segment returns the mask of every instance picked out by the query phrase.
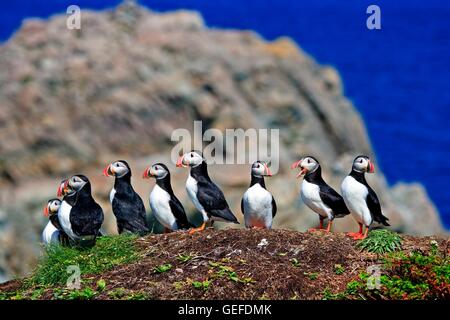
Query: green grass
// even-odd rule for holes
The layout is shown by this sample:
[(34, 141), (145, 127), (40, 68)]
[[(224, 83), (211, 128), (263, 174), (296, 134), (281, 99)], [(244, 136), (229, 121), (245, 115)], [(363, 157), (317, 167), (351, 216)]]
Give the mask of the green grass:
[(393, 254), (385, 259), (385, 267), (390, 271), (389, 274), (382, 275), (380, 280), (381, 282), (383, 295), (396, 299), (450, 299), (450, 257), (439, 253), (432, 250), (428, 255), (421, 252), (414, 252), (407, 254), (402, 252)]
[(381, 254), (401, 250), (401, 243), (402, 239), (399, 235), (395, 233), (385, 229), (380, 229), (378, 230), (374, 230), (370, 232), (367, 238), (359, 242), (357, 246), (361, 249), (369, 252)]
[(139, 256), (135, 243), (136, 236), (132, 235), (121, 235), (112, 237), (101, 237), (97, 239), (97, 243), (93, 248), (85, 250), (80, 250), (73, 248), (58, 246), (52, 246), (47, 249), (45, 254), (41, 260), (31, 278), (26, 281), (26, 285), (64, 285), (72, 274), (67, 272), (69, 266), (77, 266), (80, 270), (81, 276), (88, 274), (97, 274), (105, 271), (117, 265), (133, 262), (137, 260)]
[(154, 271), (157, 273), (163, 273), (171, 270), (173, 266), (170, 264), (162, 264), (164, 265), (160, 265), (154, 268)]
[(330, 300), (354, 298), (386, 299), (395, 300), (405, 299), (408, 300), (446, 300), (450, 299), (450, 257), (438, 249), (437, 244), (432, 243), (430, 252), (414, 251), (409, 253), (401, 252), (396, 252), (390, 253), (384, 258), (379, 281), (380, 285), (378, 288), (371, 288), (367, 285), (370, 275), (365, 272), (360, 273), (359, 279), (348, 282), (345, 292), (332, 293), (329, 288), (325, 289), (322, 294), (323, 299)]
[(193, 281), (192, 284), (194, 288), (201, 290), (206, 291), (208, 290), (211, 283), (211, 280), (205, 280), (203, 281)]
[(178, 261), (183, 262), (181, 263), (186, 263), (191, 260), (195, 257), (195, 255), (191, 253), (192, 254), (180, 254), (176, 257)]
[(290, 259), (291, 264), (295, 267), (300, 267), (301, 264), (300, 263), (297, 258), (294, 258)]
[(335, 264), (334, 267), (334, 271), (336, 275), (342, 275), (345, 271), (345, 267), (344, 267), (340, 264)]

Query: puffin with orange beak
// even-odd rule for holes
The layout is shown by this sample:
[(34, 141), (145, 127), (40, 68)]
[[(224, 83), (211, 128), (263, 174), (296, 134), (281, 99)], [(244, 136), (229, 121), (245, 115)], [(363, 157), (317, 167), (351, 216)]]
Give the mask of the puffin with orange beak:
[(49, 220), (47, 224), (42, 233), (42, 239), (43, 243), (47, 246), (51, 244), (62, 244), (67, 242), (67, 236), (63, 230), (59, 222), (58, 216), (58, 212), (61, 206), (62, 201), (56, 198), (50, 199), (44, 209), (44, 216), (49, 218)]
[[(389, 226), (388, 220), (390, 220), (382, 214), (381, 206), (377, 196), (373, 189), (368, 184), (365, 178), (365, 173), (374, 173), (374, 165), (368, 156), (360, 155), (354, 159), (351, 172), (342, 182), (341, 187), (343, 198), (353, 217), (359, 225), (359, 233), (347, 233), (356, 240), (366, 238), (368, 234), (370, 225), (375, 221), (386, 226)], [(363, 234), (363, 224), (365, 226), (365, 230)]]
[(70, 178), (62, 182), (58, 189), (58, 194), (64, 196), (61, 206), (58, 212), (59, 221), (62, 228), (69, 238), (70, 244), (81, 247), (91, 247), (95, 245), (97, 237), (101, 235), (100, 229), (104, 219), (103, 210), (93, 198), (91, 192), (91, 185), (89, 179), (83, 175), (75, 175)]
[(155, 217), (164, 227), (165, 233), (182, 229), (187, 229), (191, 227), (191, 225), (188, 220), (183, 206), (174, 193), (171, 184), (170, 172), (166, 165), (161, 163), (157, 163), (145, 169), (143, 176), (144, 179), (154, 178), (156, 180), (156, 184), (150, 194), (149, 201), (150, 206)]
[[(330, 233), (334, 218), (344, 217), (350, 213), (341, 195), (340, 195), (323, 180), (321, 167), (318, 161), (313, 156), (306, 156), (297, 161), (292, 164), (291, 169), (300, 168), (300, 171), (296, 178), (304, 177), (301, 186), (301, 196), (302, 200), (308, 207), (319, 215), (320, 224), (318, 229), (309, 229), (312, 230), (323, 230)], [(326, 229), (324, 229), (323, 223), (325, 219), (328, 219), (328, 225)]]
[(223, 193), (215, 183), (210, 179), (207, 168), (207, 163), (199, 151), (192, 151), (182, 155), (178, 160), (176, 166), (179, 167), (190, 167), (190, 173), (186, 183), (186, 189), (188, 194), (198, 211), (202, 214), (203, 222), (201, 226), (190, 231), (192, 233), (205, 229), (208, 220), (212, 225), (215, 221), (229, 222), (238, 224), (239, 223), (232, 211), (230, 209)]
[(241, 201), (241, 210), (244, 216), (245, 224), (246, 228), (260, 228), (271, 229), (273, 220), (277, 211), (276, 203), (271, 193), (266, 188), (264, 178), (265, 176), (270, 177), (272, 174), (269, 168), (269, 164), (267, 162), (257, 161), (251, 165), (251, 180), (249, 188), (245, 193)]
[(142, 235), (149, 232), (149, 229), (147, 225), (147, 220), (145, 206), (140, 196), (136, 193), (131, 184), (131, 169), (128, 163), (123, 160), (119, 160), (107, 165), (103, 171), (103, 175), (107, 177), (115, 177), (114, 187), (112, 189), (110, 193), (110, 200), (112, 207), (113, 214), (115, 215), (119, 234), (126, 232), (129, 233), (134, 233)]

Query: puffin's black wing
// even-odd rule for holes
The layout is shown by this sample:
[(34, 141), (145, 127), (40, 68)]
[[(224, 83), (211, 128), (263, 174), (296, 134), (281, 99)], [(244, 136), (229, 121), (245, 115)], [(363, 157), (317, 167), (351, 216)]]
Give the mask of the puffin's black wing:
[(367, 205), (375, 221), (382, 224), (386, 226), (390, 226), (390, 224), (386, 221), (390, 220), (382, 214), (381, 206), (377, 196), (375, 192), (367, 185), (368, 190), (368, 194), (366, 200)]
[(77, 205), (72, 208), (70, 216), (70, 220), (73, 232), (79, 236), (92, 235), (97, 236), (101, 227), (104, 218), (103, 211), (99, 204), (94, 201), (89, 203), (85, 204), (79, 206)]
[(59, 221), (59, 219), (58, 214), (52, 214), (49, 219), (53, 225), (59, 232), (63, 232), (64, 234), (64, 230), (61, 225)]
[(198, 185), (197, 198), (200, 203), (209, 215), (231, 222), (238, 223), (238, 221), (230, 209), (222, 191), (211, 181), (203, 178), (197, 180)]
[(134, 195), (129, 199), (118, 194), (117, 193), (112, 203), (112, 208), (117, 220), (118, 230), (120, 234), (124, 231), (128, 231), (134, 233), (146, 233), (150, 231), (147, 225), (145, 207), (141, 198), (135, 192)]
[(274, 198), (272, 195), (272, 217), (274, 218), (276, 214), (277, 210), (277, 206)]
[(179, 200), (176, 196), (172, 195), (169, 201), (170, 208), (176, 220), (178, 227), (182, 229), (187, 229), (193, 225), (188, 221), (184, 208)]
[(333, 212), (334, 217), (342, 217), (347, 215), (350, 213), (341, 195), (340, 195), (332, 188), (326, 184), (321, 184), (319, 194), (322, 200)]

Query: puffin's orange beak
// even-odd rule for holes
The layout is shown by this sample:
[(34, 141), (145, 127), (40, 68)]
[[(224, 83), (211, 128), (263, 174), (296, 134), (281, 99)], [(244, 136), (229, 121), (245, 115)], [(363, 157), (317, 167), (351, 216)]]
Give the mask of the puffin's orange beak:
[(64, 182), (60, 184), (57, 190), (57, 197), (62, 197), (63, 195), (63, 190), (65, 187), (65, 183), (67, 182)]
[(264, 163), (264, 166), (266, 171), (266, 175), (268, 176), (272, 176), (272, 174), (270, 170), (270, 169), (266, 163)]
[(151, 177), (152, 176), (153, 176), (151, 172), (151, 167), (147, 167), (144, 172), (142, 176), (142, 178), (147, 179)]
[(111, 164), (110, 164), (104, 168), (103, 173), (104, 176), (109, 177), (114, 175), (114, 173), (112, 169)]
[(44, 216), (47, 217), (49, 216), (49, 212), (48, 205), (46, 205), (44, 209)]
[(302, 168), (300, 165), (301, 161), (302, 163), (303, 158), (301, 158), (301, 159), (295, 162), (291, 165), (291, 169), (294, 169), (300, 166), (301, 170), (297, 176), (295, 177), (298, 178), (306, 174), (308, 170), (306, 168)]
[(374, 165), (369, 159), (368, 163), (369, 163), (368, 173), (374, 173), (375, 171)]
[(59, 186), (57, 192), (57, 196), (60, 197), (64, 196), (67, 192), (69, 179), (65, 179)]
[(184, 154), (182, 157), (181, 155), (176, 164), (176, 167), (185, 167), (185, 165), (183, 164)]
[(291, 165), (291, 169), (294, 169), (298, 167), (302, 160), (301, 158), (300, 160), (299, 160), (295, 162)]

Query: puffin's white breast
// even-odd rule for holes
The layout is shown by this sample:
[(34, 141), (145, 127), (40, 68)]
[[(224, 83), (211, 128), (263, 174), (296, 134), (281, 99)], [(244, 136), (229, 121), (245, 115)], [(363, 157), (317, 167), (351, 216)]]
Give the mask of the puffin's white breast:
[(49, 221), (44, 229), (42, 233), (42, 240), (45, 245), (49, 245), (52, 243), (59, 243), (59, 235), (60, 233), (58, 229), (53, 225), (51, 221)]
[(152, 211), (156, 218), (163, 226), (172, 230), (177, 230), (178, 228), (175, 218), (171, 210), (169, 202), (170, 200), (170, 194), (159, 186), (155, 185), (150, 195), (150, 199), (149, 200)]
[(65, 201), (63, 200), (59, 209), (58, 214), (58, 218), (61, 225), (64, 231), (70, 238), (74, 239), (78, 239), (78, 237), (72, 230), (70, 219), (70, 212), (72, 208), (72, 206)]
[(320, 196), (320, 187), (317, 185), (309, 182), (303, 179), (301, 189), (301, 197), (304, 203), (312, 210), (321, 216), (325, 218), (332, 218), (332, 211), (322, 200)]
[(113, 187), (111, 191), (110, 190), (109, 200), (110, 198), (110, 203), (112, 204), (114, 197), (116, 193), (116, 191)]
[(198, 211), (202, 213), (203, 218), (204, 222), (208, 220), (208, 217), (203, 207), (198, 200), (197, 195), (198, 189), (197, 182), (190, 174), (186, 182), (186, 189), (189, 196), (194, 205)]
[(369, 227), (372, 221), (372, 217), (369, 210), (367, 206), (366, 200), (368, 195), (368, 190), (366, 186), (356, 180), (351, 176), (347, 176), (343, 181), (341, 185), (341, 189), (343, 198), (350, 212), (357, 222), (362, 223)]
[(260, 227), (271, 228), (272, 222), (272, 197), (271, 193), (264, 188), (258, 183), (256, 183), (245, 192), (243, 197), (245, 225), (248, 227)]

